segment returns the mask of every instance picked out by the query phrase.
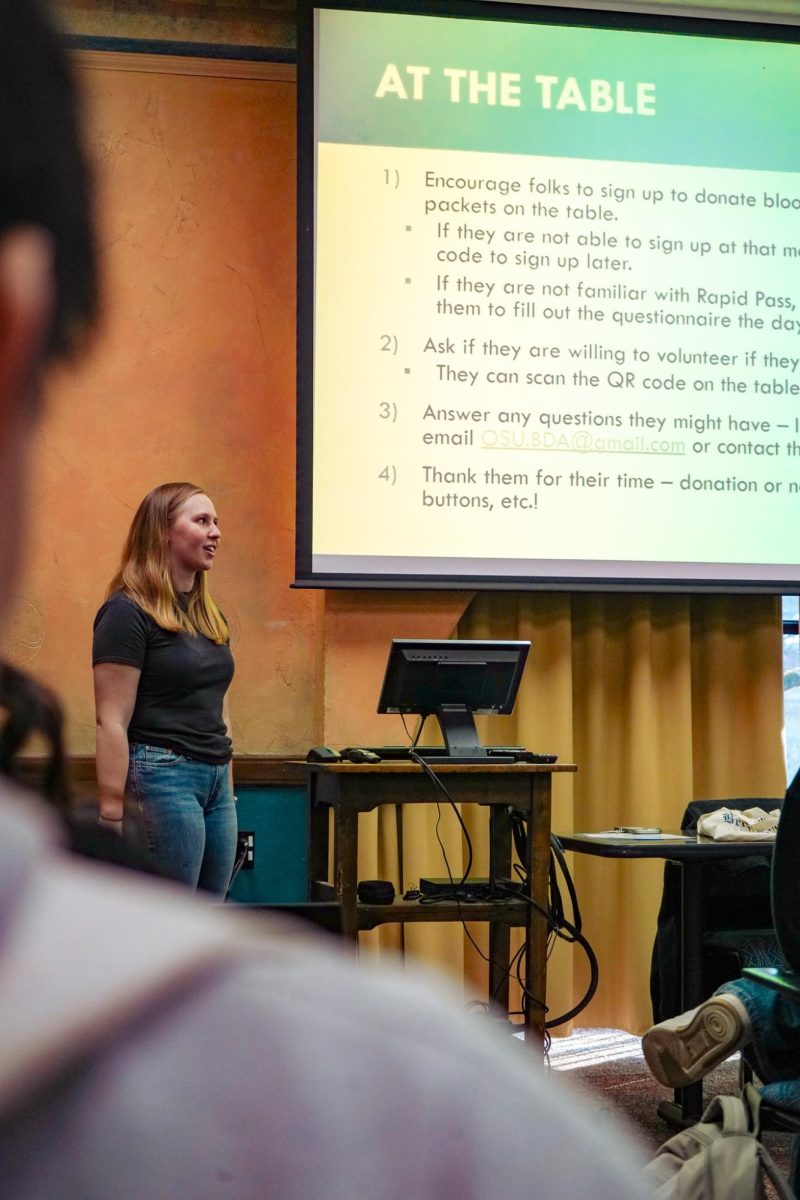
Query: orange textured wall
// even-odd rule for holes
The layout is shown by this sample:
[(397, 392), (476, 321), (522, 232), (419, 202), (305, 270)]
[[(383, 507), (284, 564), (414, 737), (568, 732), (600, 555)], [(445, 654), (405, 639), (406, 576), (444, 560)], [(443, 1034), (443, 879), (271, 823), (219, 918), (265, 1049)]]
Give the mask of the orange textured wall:
[(11, 637), (12, 655), (55, 686), (69, 704), (69, 750), (91, 753), (94, 743), (90, 665), (91, 621), (116, 562), (133, 511), (148, 488), (169, 479), (191, 479), (205, 487), (219, 508), (224, 544), (212, 578), (213, 588), (233, 627), (238, 670), (232, 700), (238, 750), (274, 754), (313, 741), (314, 643), (322, 598), (289, 589), (293, 570), (294, 478), (294, 257), (295, 87), (292, 81), (167, 73), (159, 61), (131, 59), (107, 69), (101, 56), (84, 55), (79, 71), (86, 91), (89, 142), (98, 168), (100, 240), (105, 284), (105, 322), (95, 350), (78, 372), (54, 379), (37, 455), (28, 569)]
[(206, 488), (218, 507), (223, 529), (222, 550), (211, 577), (212, 587), (232, 625), (237, 668), (231, 699), (236, 751), (245, 754), (296, 754), (317, 742), (397, 741), (396, 719), (373, 716), (391, 636), (448, 636), (469, 597), (456, 595), (331, 594), (292, 590), (294, 543), (295, 395), (295, 86), (290, 68), (86, 53), (77, 58), (87, 100), (88, 137), (99, 181), (98, 213), (105, 293), (105, 319), (96, 346), (86, 362), (50, 382), (47, 416), (37, 444), (27, 567), (22, 594), (3, 649), (60, 692), (68, 707), (68, 749), (75, 754), (94, 752), (90, 657), (92, 620), (114, 568), (134, 509), (147, 490), (168, 479), (191, 479)]

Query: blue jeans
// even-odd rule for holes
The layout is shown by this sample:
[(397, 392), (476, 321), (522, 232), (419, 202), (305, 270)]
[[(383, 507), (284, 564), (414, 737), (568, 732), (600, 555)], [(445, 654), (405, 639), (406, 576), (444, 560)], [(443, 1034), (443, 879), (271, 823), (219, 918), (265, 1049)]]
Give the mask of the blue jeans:
[(752, 1027), (752, 1041), (742, 1052), (762, 1082), (773, 1083), (800, 1078), (800, 1004), (795, 997), (750, 980), (741, 978), (719, 987), (718, 993), (735, 994), (746, 1008)]
[(125, 837), (142, 838), (157, 868), (167, 876), (190, 886), (224, 896), (229, 885), (236, 853), (237, 823), (228, 765), (202, 763), (170, 750), (139, 744), (131, 744), (126, 791), (128, 800), (124, 829)]
[[(774, 1103), (796, 1114), (798, 1098), (798, 1080), (800, 1076), (800, 1003), (791, 993), (783, 993), (752, 980), (741, 978), (718, 987), (717, 993), (734, 994), (746, 1008), (751, 1023), (752, 1041), (741, 1050), (744, 1057), (761, 1081), (767, 1085), (764, 1094)], [(800, 1187), (800, 1135), (793, 1138), (789, 1171), (789, 1182), (796, 1193)]]

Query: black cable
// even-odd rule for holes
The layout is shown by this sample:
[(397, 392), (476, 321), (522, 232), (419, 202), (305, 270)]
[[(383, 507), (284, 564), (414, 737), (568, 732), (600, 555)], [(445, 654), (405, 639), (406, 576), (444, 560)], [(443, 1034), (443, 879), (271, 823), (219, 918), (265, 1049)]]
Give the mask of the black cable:
[(246, 860), (248, 849), (248, 845), (243, 839), (237, 847), (237, 856), (234, 862), (232, 871), (225, 897), (227, 900), (234, 883)]
[[(576, 889), (567, 865), (562, 845), (556, 835), (551, 834), (551, 849), (552, 853), (551, 866), (552, 875), (555, 880), (555, 863), (559, 866), (569, 893), (571, 909), (573, 916), (573, 923), (578, 932), (582, 932), (582, 921)], [(561, 904), (560, 891), (558, 895), (559, 904)]]
[[(517, 956), (516, 967), (516, 979), (522, 995), (522, 1013), (526, 1026), (529, 1020), (530, 1012), (530, 1005), (533, 1004), (546, 1015), (549, 1010), (546, 1004), (530, 993), (522, 977), (522, 964), (526, 955), (527, 947), (523, 942), (521, 953)], [(545, 1056), (549, 1050), (551, 1041), (548, 1031), (554, 1024), (560, 1023), (546, 1020), (542, 1026), (544, 1050)]]
[[(587, 1007), (595, 994), (599, 983), (599, 965), (592, 947), (582, 932), (582, 919), (576, 889), (567, 865), (562, 846), (555, 835), (551, 835), (551, 852), (548, 869), (550, 900), (547, 916), (551, 932), (555, 937), (580, 946), (586, 955), (590, 972), (589, 983), (582, 999), (566, 1013), (546, 1021), (545, 1028), (551, 1028), (571, 1020)], [(525, 864), (527, 858), (527, 813), (516, 809), (512, 817), (512, 834), (518, 858)], [(558, 881), (560, 871), (569, 897), (572, 919), (566, 917)], [(523, 883), (522, 896), (540, 913), (544, 912), (527, 894), (527, 879), (524, 868), (515, 868)], [(544, 1008), (539, 1001), (532, 997), (523, 988), (523, 1003), (532, 1002)], [(518, 963), (518, 977), (521, 981)]]
[[(416, 732), (411, 739), (409, 750), (415, 750), (425, 724), (426, 717), (421, 715), (419, 721)], [(402, 716), (403, 725), (408, 737), (408, 731), (405, 722), (405, 717)]]
[[(478, 944), (467, 927), (467, 922), (461, 908), (462, 904), (477, 903), (484, 898), (477, 896), (472, 897), (460, 893), (471, 872), (473, 861), (473, 848), (469, 833), (462, 816), (444, 784), (430, 765), (414, 748), (424, 723), (424, 718), (420, 724), (413, 744), (409, 749), (409, 759), (418, 764), (436, 787), (443, 793), (456, 816), (466, 842), (468, 854), (467, 865), (461, 878), (456, 885), (444, 845), (439, 834), (439, 824), (441, 815), (440, 804), (436, 801), (437, 817), (435, 832), (442, 854), (451, 890), (447, 896), (422, 896), (418, 902), (422, 905), (429, 905), (454, 899), (464, 934), (481, 959), (491, 966), (497, 966)], [(510, 965), (506, 970), (507, 975), (511, 970)]]
[[(495, 880), (497, 889), (508, 892), (507, 903), (521, 898), (547, 920), (549, 934), (556, 938), (579, 944), (586, 954), (590, 969), (590, 982), (584, 997), (571, 1011), (544, 1022), (545, 1050), (549, 1044), (548, 1029), (570, 1020), (587, 1006), (596, 992), (599, 980), (599, 968), (594, 951), (582, 933), (582, 921), (576, 892), (559, 841), (553, 836), (551, 840), (551, 854), (548, 866), (551, 903), (546, 910), (526, 894), (527, 880), (524, 870), (517, 866), (516, 871), (523, 884), (522, 891)], [(415, 749), (424, 725), (424, 717), (420, 722), (409, 749), (409, 759), (419, 765), (437, 789), (441, 791), (455, 814), (467, 843), (468, 861), (462, 877), (456, 885), (439, 831), (441, 811), (438, 801), (435, 832), (442, 854), (451, 890), (447, 896), (422, 896), (419, 904), (433, 904), (455, 899), (458, 915), (465, 935), (482, 960), (491, 966), (497, 966), (476, 942), (468, 929), (461, 905), (481, 901), (482, 897), (461, 893), (472, 869), (473, 851), (471, 839), (463, 818), (445, 785), (428, 763)], [(523, 942), (507, 966), (503, 966), (502, 975), (495, 988), (492, 1000), (515, 970), (523, 1001), (522, 1014), (527, 1022), (531, 1004), (546, 1014), (549, 1010), (544, 1001), (530, 993), (522, 978), (522, 966), (528, 946)], [(526, 815), (517, 810), (512, 817), (512, 834), (518, 858), (524, 863), (526, 859), (527, 843)], [(573, 921), (566, 920), (558, 882), (557, 867), (562, 873), (569, 896)]]
[[(424, 758), (415, 751), (412, 746), (409, 751), (409, 759), (418, 764), (437, 788), (443, 793), (455, 814), (463, 833), (467, 845), (468, 855), (467, 865), (457, 887), (461, 888), (469, 876), (472, 868), (473, 856), (472, 842), (462, 816), (444, 784)], [(438, 834), (438, 819), (437, 822), (437, 839), (441, 847), (451, 887), (455, 887), (454, 881), (444, 847)]]

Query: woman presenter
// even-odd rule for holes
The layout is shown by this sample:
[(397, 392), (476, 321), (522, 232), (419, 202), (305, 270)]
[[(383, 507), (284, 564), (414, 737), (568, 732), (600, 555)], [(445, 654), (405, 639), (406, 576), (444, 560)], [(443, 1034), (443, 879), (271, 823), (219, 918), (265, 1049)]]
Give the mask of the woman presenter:
[(97, 730), (96, 765), (101, 823), (131, 838), (143, 837), (157, 867), (168, 877), (222, 896), (229, 886), (236, 850), (237, 828), (232, 782), (232, 753), (226, 697), (234, 670), (227, 623), (210, 595), (206, 579), (218, 551), (221, 536), (215, 506), (201, 488), (189, 483), (167, 483), (156, 488), (143, 499), (130, 527), (121, 562), (94, 623), (93, 660)]

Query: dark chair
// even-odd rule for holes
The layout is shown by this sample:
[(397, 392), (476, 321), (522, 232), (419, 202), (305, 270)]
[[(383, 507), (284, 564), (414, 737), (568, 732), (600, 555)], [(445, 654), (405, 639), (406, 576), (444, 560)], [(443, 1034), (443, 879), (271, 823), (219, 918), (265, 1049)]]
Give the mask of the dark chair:
[[(787, 788), (774, 847), (771, 874), (771, 900), (773, 923), (782, 959), (780, 966), (760, 967), (745, 966), (741, 972), (744, 977), (788, 993), (800, 1004), (800, 854), (800, 771)], [(762, 1123), (764, 1128), (800, 1133), (800, 1079), (775, 1083), (765, 1082), (761, 1089), (762, 1105)], [(790, 1176), (791, 1185), (797, 1192), (800, 1187), (800, 1139), (795, 1135)]]
[[(765, 855), (749, 855), (744, 858), (712, 864), (706, 867), (703, 912), (703, 958), (704, 996), (710, 996), (721, 984), (740, 976), (745, 965), (762, 966), (777, 965), (780, 961), (776, 934), (773, 928), (770, 897), (770, 859)], [(654, 1023), (678, 1014), (682, 1008), (680, 992), (680, 952), (681, 870), (677, 864), (666, 862), (663, 887), (651, 963), (650, 986)], [(682, 831), (695, 831), (701, 815), (724, 806), (740, 810), (756, 807), (771, 811), (782, 806), (782, 798), (697, 799), (687, 806), (681, 824)]]

